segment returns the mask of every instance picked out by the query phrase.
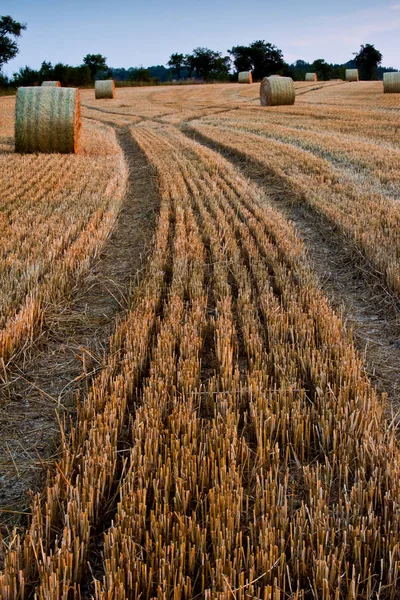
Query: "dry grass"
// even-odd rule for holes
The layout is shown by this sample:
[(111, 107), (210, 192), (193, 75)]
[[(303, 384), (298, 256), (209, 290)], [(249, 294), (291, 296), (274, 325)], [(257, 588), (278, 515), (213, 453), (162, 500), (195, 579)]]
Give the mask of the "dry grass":
[[(294, 115), (277, 113), (266, 121), (258, 113), (249, 118), (249, 111), (237, 111), (193, 121), (191, 126), (197, 131), (230, 150), (256, 163), (283, 181), (289, 181), (298, 192), (298, 201), (305, 201), (327, 217), (346, 235), (373, 264), (394, 291), (400, 294), (400, 239), (399, 235), (400, 221), (399, 201), (400, 197), (400, 152), (395, 142), (396, 136), (391, 125), (391, 138), (394, 143), (383, 145), (371, 140), (365, 141), (352, 134), (340, 135), (326, 130), (326, 120), (314, 124), (314, 131), (308, 128), (309, 118), (307, 113), (304, 124), (300, 108)], [(340, 122), (336, 113), (336, 129), (340, 129)], [(363, 127), (362, 131), (368, 135), (368, 129)], [(360, 119), (356, 125), (360, 130)]]
[(66, 156), (57, 154), (47, 155), (30, 155), (0, 154), (1, 185), (0, 190), (0, 228), (2, 240), (0, 255), (0, 362), (5, 366), (16, 353), (33, 341), (40, 332), (46, 318), (46, 312), (63, 298), (104, 242), (114, 222), (125, 191), (126, 171), (124, 161), (113, 131), (103, 126), (86, 122), (83, 129), (80, 155)]
[[(0, 576), (0, 595), (6, 599), (68, 600), (90, 595), (98, 600), (155, 599), (300, 599), (397, 600), (400, 581), (400, 454), (394, 431), (383, 419), (383, 405), (368, 380), (348, 334), (316, 284), (303, 247), (290, 223), (277, 212), (262, 190), (245, 179), (222, 156), (187, 138), (174, 124), (183, 123), (294, 185), (300, 200), (308, 202), (335, 222), (377, 264), (387, 264), (386, 279), (396, 288), (399, 217), (394, 196), (397, 190), (398, 149), (394, 132), (368, 127), (374, 118), (396, 122), (397, 112), (362, 109), (357, 94), (363, 83), (317, 89), (302, 87), (302, 106), (265, 109), (256, 106), (259, 86), (204, 86), (200, 89), (121, 90), (121, 107), (110, 113), (99, 103), (99, 118), (132, 120), (131, 133), (157, 173), (161, 203), (151, 258), (125, 318), (117, 322), (104, 367), (78, 405), (77, 421), (69, 434), (63, 432), (61, 456), (49, 477), (45, 494), (34, 498), (27, 532), (15, 532), (3, 547), (4, 568)], [(354, 113), (365, 114), (358, 137), (341, 104), (345, 89)], [(339, 106), (317, 106), (316, 97), (339, 96)], [(93, 115), (90, 98), (84, 95), (85, 111)]]

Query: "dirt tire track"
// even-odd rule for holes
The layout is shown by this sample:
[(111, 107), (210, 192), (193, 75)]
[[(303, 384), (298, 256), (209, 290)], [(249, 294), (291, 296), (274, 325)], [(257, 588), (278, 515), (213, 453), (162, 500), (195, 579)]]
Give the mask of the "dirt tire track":
[(356, 347), (362, 356), (369, 376), (379, 392), (387, 394), (389, 401), (386, 408), (388, 420), (392, 420), (400, 409), (400, 300), (384, 286), (381, 276), (355, 247), (354, 243), (343, 235), (333, 224), (302, 201), (297, 190), (273, 172), (251, 162), (239, 153), (234, 153), (194, 131), (187, 126), (182, 126), (183, 132), (196, 141), (218, 152), (235, 166), (244, 175), (262, 187), (273, 201), (275, 206), (292, 222), (306, 247), (308, 256), (322, 288), (334, 308), (342, 314), (348, 328), (353, 330)]
[(91, 380), (101, 367), (115, 322), (116, 314), (125, 312), (132, 286), (139, 280), (149, 252), (159, 206), (158, 188), (153, 170), (126, 128), (114, 127), (129, 169), (127, 191), (116, 224), (99, 256), (92, 264), (89, 271), (70, 296), (70, 302), (61, 312), (48, 319), (41, 339), (32, 351), (32, 357), (25, 363), (15, 367), (7, 383), (0, 387), (0, 533), (9, 522), (16, 523), (16, 515), (5, 510), (25, 511), (30, 502), (29, 491), (40, 489), (43, 484), (46, 462), (51, 463), (56, 453), (59, 435), (57, 415), (65, 411), (73, 414), (75, 394), (88, 388)]

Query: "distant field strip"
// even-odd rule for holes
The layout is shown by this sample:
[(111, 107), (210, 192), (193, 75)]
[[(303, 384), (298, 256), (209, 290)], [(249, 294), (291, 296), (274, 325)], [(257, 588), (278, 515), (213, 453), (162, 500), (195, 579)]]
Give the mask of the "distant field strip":
[[(283, 181), (288, 181), (299, 194), (297, 201), (307, 203), (340, 227), (342, 231), (354, 241), (366, 256), (384, 276), (388, 284), (396, 293), (400, 293), (400, 205), (398, 201), (400, 197), (399, 178), (400, 150), (393, 148), (382, 148), (382, 152), (375, 146), (376, 153), (372, 152), (371, 146), (357, 141), (340, 143), (340, 138), (317, 136), (306, 132), (303, 139), (298, 131), (289, 132), (281, 127), (272, 126), (267, 132), (262, 126), (243, 125), (243, 121), (237, 122), (232, 118), (191, 122), (191, 128), (230, 151), (258, 165)], [(368, 170), (370, 176), (366, 183), (356, 171), (348, 173), (354, 159), (362, 162), (364, 168)], [(338, 154), (349, 157), (347, 168), (342, 171), (340, 166), (333, 166), (329, 158)], [(318, 153), (313, 153), (310, 139), (319, 145)], [(385, 185), (389, 195), (381, 194)], [(374, 175), (378, 181), (375, 189), (373, 179)], [(368, 152), (373, 155), (369, 161)], [(324, 153), (328, 158), (320, 158)], [(297, 144), (290, 143), (291, 139)]]

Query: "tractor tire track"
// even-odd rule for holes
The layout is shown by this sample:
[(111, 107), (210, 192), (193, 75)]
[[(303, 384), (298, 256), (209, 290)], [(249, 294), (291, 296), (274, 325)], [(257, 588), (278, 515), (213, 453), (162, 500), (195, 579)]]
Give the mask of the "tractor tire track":
[(386, 407), (387, 417), (396, 427), (400, 406), (400, 375), (398, 366), (400, 362), (400, 300), (384, 284), (380, 273), (376, 272), (372, 266), (349, 239), (345, 238), (333, 223), (319, 214), (303, 202), (294, 186), (282, 181), (277, 174), (251, 162), (238, 152), (234, 153), (194, 131), (187, 126), (183, 126), (183, 130), (189, 137), (218, 152), (227, 159), (243, 174), (264, 189), (275, 206), (292, 222), (307, 248), (307, 253), (322, 288), (334, 308), (343, 315), (348, 328), (353, 331), (355, 344), (364, 361), (367, 373), (379, 392), (387, 395), (389, 401)]
[(126, 310), (132, 289), (139, 280), (149, 253), (159, 205), (158, 190), (153, 170), (126, 128), (115, 128), (129, 169), (127, 192), (114, 228), (106, 244), (86, 275), (73, 292), (69, 304), (47, 321), (44, 333), (32, 351), (30, 360), (23, 364), (17, 364), (0, 389), (0, 532), (7, 535), (7, 525), (23, 522), (30, 500), (31, 490), (41, 489), (46, 475), (47, 465), (51, 465), (58, 451), (59, 435), (58, 419), (65, 413), (74, 414), (76, 394), (87, 390), (92, 379), (101, 368), (109, 346), (109, 338), (114, 328), (116, 316)]

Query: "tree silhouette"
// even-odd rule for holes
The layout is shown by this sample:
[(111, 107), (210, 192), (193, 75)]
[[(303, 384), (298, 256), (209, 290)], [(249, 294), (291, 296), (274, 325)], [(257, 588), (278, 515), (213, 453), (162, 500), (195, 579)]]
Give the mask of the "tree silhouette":
[(175, 53), (171, 54), (170, 58), (167, 64), (175, 71), (178, 79), (181, 79), (181, 74), (185, 64), (185, 58), (183, 54), (178, 53)]
[(377, 68), (381, 63), (383, 58), (381, 52), (376, 49), (373, 44), (364, 44), (366, 45), (361, 45), (360, 50), (355, 56), (354, 60), (360, 72), (360, 79), (367, 80), (377, 80)]
[(332, 72), (332, 66), (323, 59), (317, 59), (313, 62), (312, 66), (312, 70), (318, 75), (318, 80), (327, 80), (331, 78)]
[(11, 37), (20, 37), (22, 30), (26, 30), (26, 24), (15, 21), (10, 15), (0, 17), (0, 70), (3, 65), (16, 56), (19, 51), (16, 41)]
[(230, 60), (228, 56), (223, 57), (221, 53), (207, 48), (198, 47), (194, 49), (192, 54), (185, 56), (184, 66), (187, 68), (190, 75), (196, 73), (201, 78), (207, 81), (211, 78), (214, 79), (227, 79), (229, 75), (229, 68)]
[(228, 52), (234, 57), (233, 60), (235, 67), (238, 72), (243, 71), (252, 70), (253, 74), (253, 78), (259, 80), (266, 76), (274, 74), (281, 74), (286, 70), (287, 66), (283, 59), (283, 52), (275, 46), (262, 40), (256, 40), (248, 46), (233, 46)]
[(101, 71), (108, 72), (109, 69), (106, 63), (107, 59), (100, 54), (87, 54), (83, 60), (83, 64), (89, 68), (93, 82), (95, 79), (97, 74)]
[(147, 83), (151, 82), (151, 76), (149, 70), (142, 67), (139, 68), (135, 69), (134, 69), (130, 75), (129, 78), (130, 81), (143, 82)]

